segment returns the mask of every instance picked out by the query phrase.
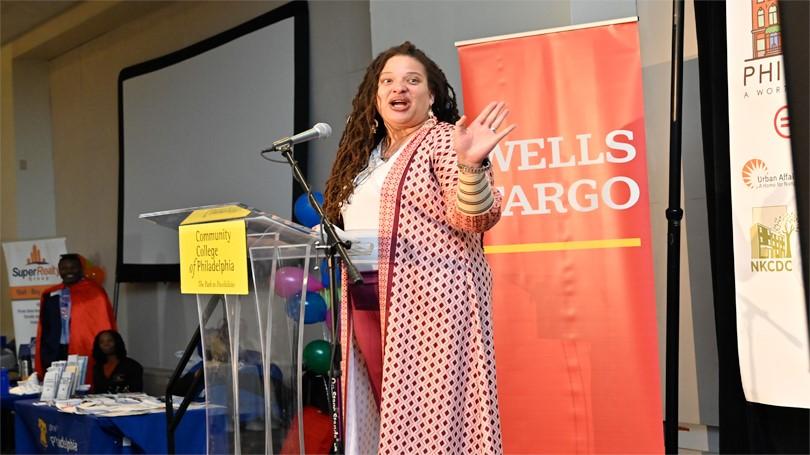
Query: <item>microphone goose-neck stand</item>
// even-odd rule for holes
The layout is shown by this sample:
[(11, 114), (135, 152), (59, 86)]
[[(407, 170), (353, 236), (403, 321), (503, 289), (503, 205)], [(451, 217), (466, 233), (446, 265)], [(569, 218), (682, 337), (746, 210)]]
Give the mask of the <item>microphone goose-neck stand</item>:
[(340, 320), (338, 312), (339, 297), (337, 292), (338, 270), (336, 261), (339, 257), (345, 265), (350, 282), (354, 284), (361, 284), (363, 280), (362, 276), (350, 259), (346, 250), (351, 247), (351, 242), (341, 240), (337, 234), (334, 225), (326, 216), (321, 206), (315, 198), (292, 153), (292, 143), (283, 143), (267, 151), (275, 151), (280, 153), (286, 160), (291, 168), (293, 176), (307, 195), (310, 203), (321, 218), (321, 231), (326, 234), (326, 244), (315, 247), (325, 252), (330, 280), (330, 296), (332, 316), (332, 338), (331, 367), (329, 373), (329, 394), (328, 401), (331, 405), (333, 429), (333, 440), (332, 453), (338, 454), (343, 453), (342, 424), (342, 400), (340, 396), (341, 361), (340, 357), (341, 351), (338, 347)]

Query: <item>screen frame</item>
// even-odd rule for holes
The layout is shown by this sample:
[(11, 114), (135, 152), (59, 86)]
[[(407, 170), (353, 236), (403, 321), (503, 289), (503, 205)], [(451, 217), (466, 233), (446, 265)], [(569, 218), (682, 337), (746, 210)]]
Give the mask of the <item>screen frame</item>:
[[(125, 176), (124, 161), (124, 124), (123, 85), (126, 80), (162, 69), (201, 54), (265, 27), (289, 18), (293, 18), (294, 30), (293, 42), (294, 76), (293, 81), (306, 81), (294, 84), (294, 117), (293, 121), (295, 133), (309, 128), (309, 61), (310, 57), (309, 40), (309, 20), (307, 2), (292, 1), (246, 22), (182, 49), (154, 59), (124, 68), (118, 74), (118, 145), (119, 153), (117, 237), (117, 250), (115, 282), (179, 282), (180, 278), (179, 264), (140, 264), (124, 262), (124, 180)], [(295, 158), (307, 178), (307, 143), (296, 145)], [(291, 208), (295, 201), (303, 192), (293, 178)]]

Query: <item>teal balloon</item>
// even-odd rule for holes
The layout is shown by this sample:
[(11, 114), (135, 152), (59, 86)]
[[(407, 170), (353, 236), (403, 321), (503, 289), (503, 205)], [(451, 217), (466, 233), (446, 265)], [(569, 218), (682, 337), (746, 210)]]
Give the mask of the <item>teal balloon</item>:
[(317, 374), (327, 374), (330, 368), (331, 352), (331, 344), (324, 340), (316, 340), (307, 344), (303, 352), (304, 368), (307, 370)]

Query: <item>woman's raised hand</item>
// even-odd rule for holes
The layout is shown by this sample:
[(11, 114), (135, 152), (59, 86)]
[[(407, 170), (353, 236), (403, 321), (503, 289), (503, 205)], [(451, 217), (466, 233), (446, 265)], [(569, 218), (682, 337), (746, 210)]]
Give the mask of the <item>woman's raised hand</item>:
[(508, 114), (505, 102), (490, 102), (475, 119), (471, 124), (466, 124), (467, 118), (464, 114), (456, 123), (454, 134), (454, 147), (457, 154), (458, 162), (463, 165), (476, 167), (480, 166), (497, 144), (508, 134), (517, 127), (513, 123), (499, 132), (497, 130)]

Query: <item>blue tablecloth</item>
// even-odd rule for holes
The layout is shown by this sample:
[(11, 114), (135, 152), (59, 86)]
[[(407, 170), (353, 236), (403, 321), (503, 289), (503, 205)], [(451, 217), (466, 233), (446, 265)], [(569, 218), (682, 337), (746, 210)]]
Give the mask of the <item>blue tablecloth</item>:
[(3, 410), (7, 410), (14, 411), (14, 406), (17, 401), (34, 399), (39, 397), (39, 394), (19, 395), (15, 395), (9, 394), (0, 396), (0, 405)]
[(5, 395), (0, 395), (0, 453), (14, 453), (14, 405), (17, 401), (38, 398), (38, 394), (22, 395), (14, 395), (9, 394)]
[[(156, 413), (132, 416), (116, 417), (103, 417), (62, 413), (53, 407), (35, 405), (36, 400), (20, 400), (15, 405), (15, 441), (17, 454), (32, 453), (110, 454), (127, 453), (167, 453), (166, 421), (165, 413)], [(175, 434), (176, 453), (187, 453), (202, 454), (206, 452), (206, 426), (204, 409), (187, 410)]]

